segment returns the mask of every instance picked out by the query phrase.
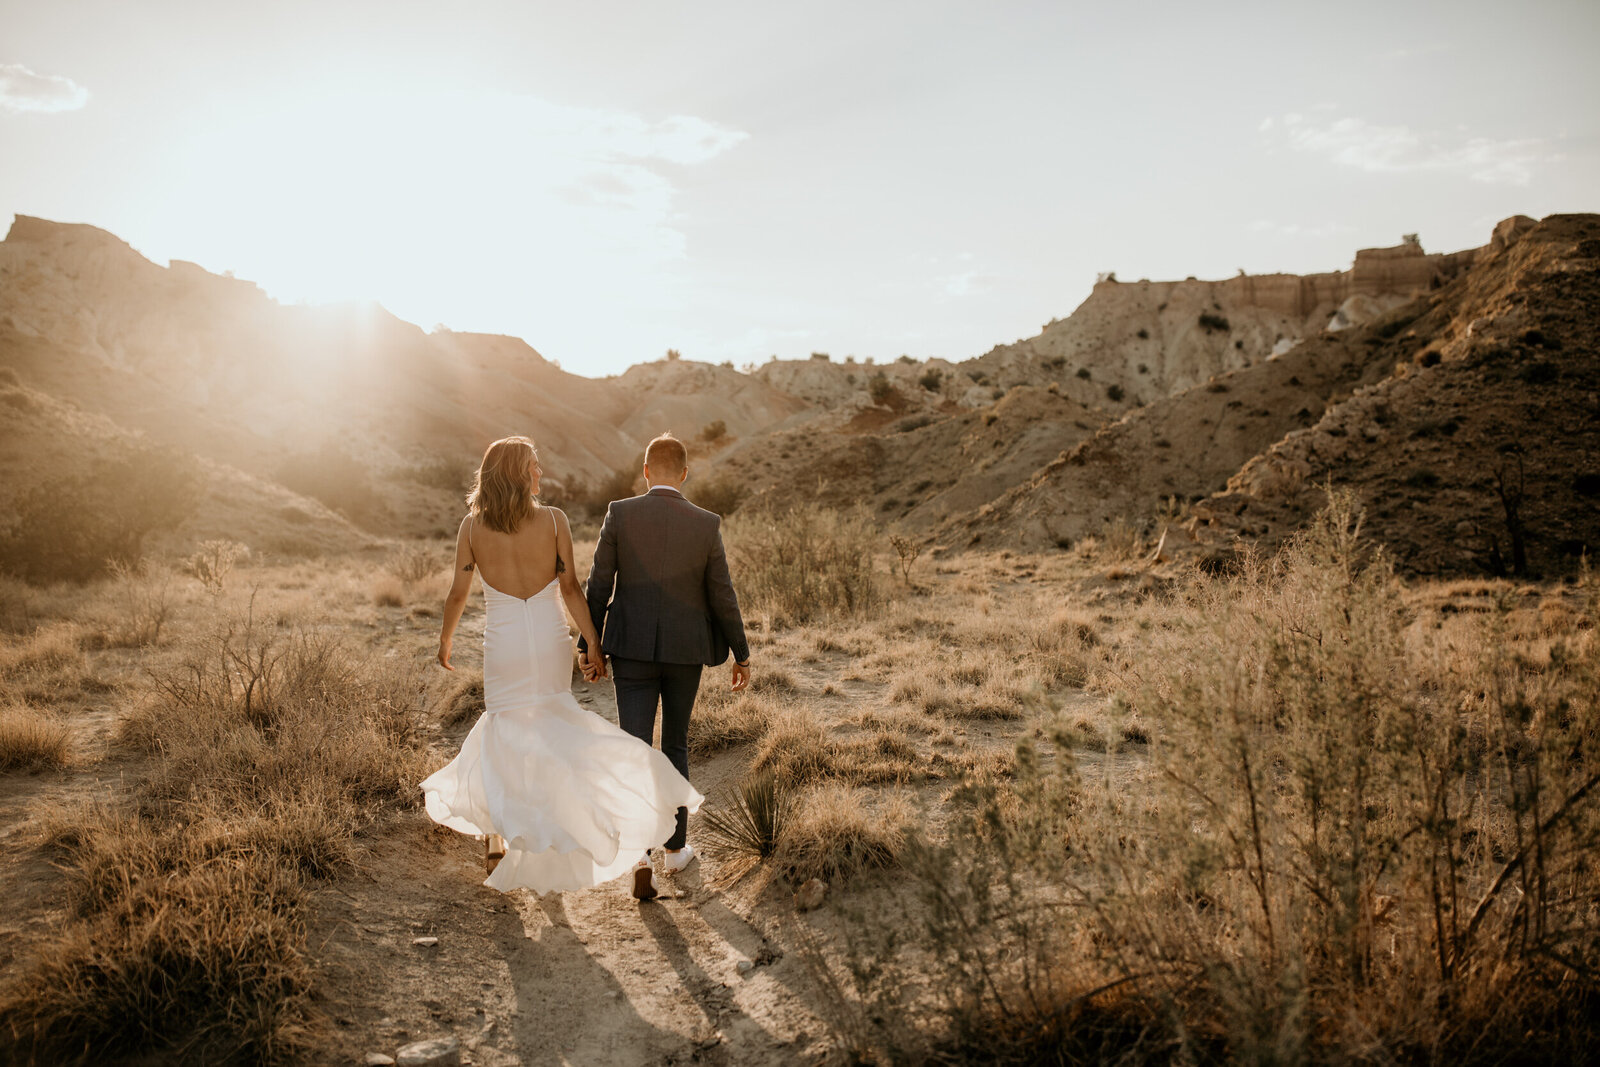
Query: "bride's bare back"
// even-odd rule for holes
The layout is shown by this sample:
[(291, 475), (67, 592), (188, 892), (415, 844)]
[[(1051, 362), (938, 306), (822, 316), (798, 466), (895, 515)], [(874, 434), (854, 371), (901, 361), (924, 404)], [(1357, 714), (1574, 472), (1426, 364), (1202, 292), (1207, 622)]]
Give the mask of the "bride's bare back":
[(571, 553), (569, 546), (564, 554), (560, 547), (559, 525), (554, 509), (536, 505), (531, 514), (510, 534), (493, 530), (469, 517), (466, 521), (466, 531), (472, 562), (483, 581), (500, 592), (522, 599), (536, 595), (560, 575), (571, 572), (565, 556)]

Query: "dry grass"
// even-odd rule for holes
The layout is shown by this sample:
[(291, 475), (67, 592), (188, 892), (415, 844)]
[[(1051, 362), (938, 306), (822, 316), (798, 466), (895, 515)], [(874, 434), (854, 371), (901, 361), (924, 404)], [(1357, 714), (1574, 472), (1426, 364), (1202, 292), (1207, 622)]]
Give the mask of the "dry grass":
[(689, 743), (691, 755), (702, 756), (713, 754), (741, 744), (757, 741), (763, 736), (777, 712), (772, 702), (758, 692), (728, 694), (724, 691), (715, 691), (702, 697), (690, 721)]
[(723, 525), (732, 571), (737, 576), (747, 616), (765, 616), (775, 626), (795, 626), (818, 620), (844, 618), (872, 609), (881, 600), (880, 577), (874, 570), (875, 530), (863, 515), (807, 506), (774, 513), (745, 508)]
[(45, 712), (27, 705), (9, 705), (0, 708), (0, 771), (8, 772), (60, 768), (69, 762), (71, 732), (67, 725)]
[(834, 782), (808, 792), (798, 803), (781, 836), (774, 860), (796, 884), (817, 877), (836, 885), (865, 869), (895, 867), (906, 849), (912, 826), (912, 809), (906, 798), (894, 793), (883, 804), (874, 804), (869, 792)]
[[(894, 1046), (905, 1033), (878, 1032), (888, 1059), (951, 1062), (1055, 1062), (1115, 1058), (1122, 1062), (1563, 1062), (1585, 1058), (1595, 1039), (1600, 916), (1594, 905), (1592, 857), (1600, 844), (1600, 646), (1592, 626), (1594, 586), (1565, 611), (1503, 596), (1484, 614), (1417, 612), (1384, 560), (1361, 541), (1350, 502), (1338, 499), (1316, 526), (1275, 561), (1246, 560), (1237, 575), (1196, 578), (1136, 621), (1136, 645), (1106, 655), (1125, 707), (1063, 722), (1054, 761), (1022, 744), (1013, 782), (977, 776), (951, 798), (961, 806), (948, 842), (920, 853), (911, 868), (931, 905), (925, 933), (936, 967), (922, 977), (941, 1009), (920, 1014), (927, 1044)], [(1070, 750), (1082, 742), (1140, 749), (1087, 778)], [(1094, 653), (1105, 655), (1113, 641), (1099, 634)]]
[(759, 741), (752, 768), (756, 771), (771, 771), (784, 786), (801, 786), (831, 780), (854, 784), (905, 783), (928, 777), (930, 770), (917, 751), (916, 747), (899, 732), (884, 729), (870, 734), (844, 737), (828, 727), (809, 706), (796, 706), (771, 722)]
[[(416, 806), (416, 784), (429, 769), (416, 731), (422, 697), (416, 679), (353, 649), (315, 624), (263, 625), (252, 610), (241, 617), (219, 612), (201, 630), (177, 636), (169, 655), (151, 670), (147, 700), (122, 723), (121, 742), (147, 754), (149, 771), (126, 799), (57, 819), (51, 832), (77, 913), (38, 954), (38, 962), (0, 988), (0, 1012), (10, 1024), (0, 1035), (0, 1061), (83, 1062), (142, 1057), (151, 1062), (283, 1062), (305, 1056), (320, 1022), (310, 996), (315, 972), (305, 940), (306, 880), (330, 877), (350, 867), (352, 834), (381, 810)], [(56, 634), (11, 657), (12, 671), (72, 660), (72, 642)]]

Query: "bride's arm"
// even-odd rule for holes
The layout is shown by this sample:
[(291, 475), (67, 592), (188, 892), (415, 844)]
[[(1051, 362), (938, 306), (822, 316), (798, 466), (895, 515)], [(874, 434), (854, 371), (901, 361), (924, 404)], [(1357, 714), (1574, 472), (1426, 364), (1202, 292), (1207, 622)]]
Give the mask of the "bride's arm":
[(603, 665), (603, 658), (599, 636), (594, 626), (584, 591), (577, 578), (569, 521), (561, 509), (553, 509), (556, 518), (559, 579), (561, 594), (571, 620), (578, 629), (593, 660)]
[(455, 670), (450, 662), (452, 639), (467, 602), (470, 591), (475, 562), (468, 536), (468, 519), (463, 519), (458, 535), (452, 585), (445, 599), (438, 657), (440, 664), (447, 670)]

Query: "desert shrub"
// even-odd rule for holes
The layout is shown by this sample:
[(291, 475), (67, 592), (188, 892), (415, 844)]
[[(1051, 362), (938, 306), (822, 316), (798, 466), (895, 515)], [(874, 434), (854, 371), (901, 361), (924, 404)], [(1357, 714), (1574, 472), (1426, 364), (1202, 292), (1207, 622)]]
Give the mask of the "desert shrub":
[(1079, 367), (1074, 374), (1080, 379), (1086, 381), (1091, 379), (1091, 372), (1089, 368), (1085, 367)]
[(775, 860), (795, 884), (819, 877), (837, 885), (865, 869), (894, 867), (899, 861), (908, 841), (911, 822), (909, 807), (901, 797), (891, 798), (883, 810), (874, 812), (863, 790), (831, 782), (811, 792), (795, 809), (778, 836)]
[(471, 486), (477, 466), (470, 458), (454, 458), (436, 455), (399, 470), (394, 476), (398, 479), (464, 496)]
[(142, 445), (96, 465), (91, 470), (34, 486), (19, 497), (9, 526), (0, 533), (0, 568), (32, 581), (84, 581), (103, 575), (112, 562), (134, 563), (141, 557), (145, 538), (155, 531), (174, 528), (193, 513), (202, 480), (198, 464), (191, 458), (167, 449)]
[(374, 483), (371, 469), (339, 447), (328, 445), (316, 450), (295, 454), (281, 463), (277, 471), (277, 480), (293, 491), (318, 500), (356, 525), (378, 532), (383, 532), (389, 515), (388, 506)]
[(1143, 797), (1130, 804), (1125, 784), (1077, 772), (1067, 743), (1048, 764), (1024, 741), (1011, 789), (969, 789), (947, 844), (922, 847), (911, 865), (931, 904), (926, 929), (939, 962), (928, 984), (945, 999), (938, 1038), (946, 1059), (983, 1047), (987, 1060), (1065, 1061), (1112, 1056), (1124, 1062), (1217, 1061), (1557, 1062), (1584, 1058), (1597, 1033), (1592, 965), (1600, 946), (1591, 857), (1600, 840), (1600, 649), (1592, 630), (1567, 632), (1523, 648), (1507, 640), (1509, 610), (1456, 618), (1449, 629), (1418, 624), (1388, 559), (1361, 539), (1353, 498), (1341, 496), (1273, 562), (1249, 561), (1229, 580), (1198, 579), (1167, 606), (1172, 627), (1151, 644), (1122, 696), (1139, 718), (1163, 727), (1147, 739)]
[(681, 353), (679, 350), (669, 348), (665, 354), (665, 361), (674, 362), (681, 360)]
[(874, 530), (860, 512), (842, 512), (822, 507), (791, 504), (786, 509), (741, 513), (723, 525), (733, 577), (744, 603), (751, 610), (767, 614), (775, 625), (797, 625), (820, 619), (851, 615), (871, 609), (880, 599), (873, 562)]
[(697, 505), (725, 517), (731, 515), (737, 510), (748, 494), (747, 486), (735, 477), (720, 475), (693, 482), (685, 486), (687, 498)]
[(894, 432), (901, 433), (909, 432), (926, 427), (936, 421), (934, 416), (930, 414), (919, 414), (902, 420), (894, 425)]
[(729, 790), (719, 806), (708, 809), (701, 814), (701, 824), (706, 837), (706, 848), (709, 855), (727, 861), (726, 876), (735, 879), (776, 853), (785, 836), (793, 809), (790, 791), (771, 770), (752, 774), (736, 787)]
[(707, 423), (702, 429), (700, 435), (701, 439), (709, 443), (715, 443), (726, 436), (727, 430), (725, 421), (720, 419)]
[(27, 771), (64, 766), (68, 761), (70, 749), (70, 729), (62, 722), (42, 710), (26, 705), (8, 704), (0, 707), (0, 772)]
[(1150, 336), (1149, 329), (1142, 327), (1137, 332), (1137, 337), (1140, 339), (1148, 339)]
[(250, 553), (248, 546), (228, 539), (215, 539), (201, 542), (194, 553), (186, 561), (188, 570), (201, 584), (205, 590), (215, 596), (224, 592), (227, 579), (237, 562), (248, 557)]
[(869, 380), (868, 384), (869, 394), (874, 404), (879, 405), (886, 405), (896, 391), (886, 375), (881, 371), (874, 374)]
[(1200, 327), (1208, 333), (1215, 332), (1228, 332), (1231, 328), (1231, 324), (1225, 316), (1211, 312), (1203, 312), (1199, 315), (1198, 322)]
[(810, 359), (814, 361), (819, 361), (826, 362), (831, 361), (831, 357), (828, 353), (820, 352), (812, 352), (810, 355)]
[(283, 1063), (303, 1052), (310, 1019), (314, 969), (305, 947), (304, 895), (293, 876), (263, 862), (215, 862), (159, 878), (139, 876), (127, 892), (93, 919), (72, 924), (34, 969), (1, 1001), (9, 1026), (0, 1033), (0, 1049), (29, 1062), (82, 1063), (134, 1056), (146, 1062), (230, 1062)]
[(1124, 399), (1125, 393), (1124, 389), (1118, 384), (1113, 383), (1108, 386), (1106, 392), (1107, 398), (1113, 402), (1120, 402)]
[(936, 392), (940, 390), (943, 380), (943, 376), (937, 368), (929, 368), (920, 375), (918, 379), (919, 385), (924, 389), (931, 392)]
[(481, 670), (468, 670), (459, 666), (456, 673), (462, 675), (453, 688), (444, 695), (437, 708), (440, 723), (445, 726), (456, 726), (476, 719), (486, 711), (485, 695)]
[(108, 647), (138, 648), (158, 643), (175, 609), (171, 599), (171, 571), (146, 560), (133, 565), (117, 561), (110, 565), (110, 587), (114, 612), (99, 636), (102, 643)]
[(690, 723), (689, 742), (691, 754), (696, 756), (709, 755), (740, 744), (754, 742), (762, 737), (775, 711), (762, 697), (752, 693), (730, 694), (725, 690), (709, 690), (701, 695)]
[(832, 781), (861, 785), (880, 783), (905, 783), (927, 777), (930, 771), (913, 744), (901, 734), (884, 729), (864, 736), (839, 737), (834, 734), (809, 707), (791, 706), (770, 720), (758, 743), (751, 770), (774, 773), (783, 785), (800, 786)]
[(447, 565), (435, 546), (423, 544), (406, 544), (392, 550), (385, 564), (385, 571), (407, 586), (413, 585), (436, 574)]

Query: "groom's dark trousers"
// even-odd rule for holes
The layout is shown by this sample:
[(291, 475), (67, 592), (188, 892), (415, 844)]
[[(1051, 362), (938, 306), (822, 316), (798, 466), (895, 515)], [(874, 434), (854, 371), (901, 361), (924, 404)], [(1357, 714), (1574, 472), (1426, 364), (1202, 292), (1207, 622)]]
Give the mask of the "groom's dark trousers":
[[(617, 702), (619, 725), (627, 732), (649, 744), (653, 741), (658, 703), (661, 715), (661, 750), (681, 774), (688, 778), (688, 728), (702, 672), (702, 665), (653, 662), (611, 657)], [(676, 830), (663, 847), (674, 850), (683, 848), (686, 841), (687, 809), (680, 807), (677, 812)]]
[[(625, 731), (651, 744), (659, 706), (662, 723), (662, 750), (679, 772), (688, 777), (688, 727), (703, 667), (723, 663), (731, 651), (738, 663), (748, 660), (749, 650), (720, 535), (720, 516), (692, 505), (675, 490), (658, 486), (646, 494), (611, 503), (603, 523), (586, 589), (588, 607), (615, 676), (619, 724)], [(687, 810), (679, 808), (675, 832), (664, 847), (680, 849), (686, 841)]]

